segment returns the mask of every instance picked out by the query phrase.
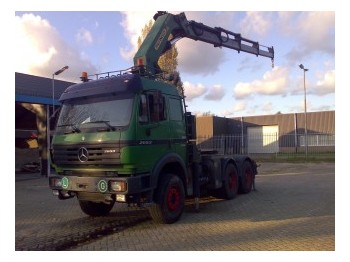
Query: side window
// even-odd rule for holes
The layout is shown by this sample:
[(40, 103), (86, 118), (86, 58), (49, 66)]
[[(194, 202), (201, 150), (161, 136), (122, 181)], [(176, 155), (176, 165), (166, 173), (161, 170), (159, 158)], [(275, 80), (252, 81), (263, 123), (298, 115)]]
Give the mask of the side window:
[(151, 123), (163, 121), (167, 119), (165, 97), (160, 94), (162, 93), (158, 92), (151, 92), (141, 96), (139, 110), (139, 122), (142, 123), (146, 123), (150, 122)]
[(140, 97), (139, 114), (139, 122), (142, 123), (148, 123), (149, 119), (149, 117), (148, 106), (147, 99), (146, 95), (141, 95)]
[(177, 121), (182, 121), (183, 119), (183, 112), (181, 100), (177, 99), (170, 98), (169, 101), (170, 115), (169, 113), (170, 120)]

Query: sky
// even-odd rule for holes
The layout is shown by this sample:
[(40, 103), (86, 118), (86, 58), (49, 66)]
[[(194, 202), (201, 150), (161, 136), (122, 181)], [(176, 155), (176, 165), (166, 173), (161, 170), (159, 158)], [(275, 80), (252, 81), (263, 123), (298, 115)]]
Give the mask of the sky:
[[(177, 42), (179, 69), (184, 86), (188, 110), (198, 115), (208, 113), (223, 117), (233, 117), (285, 113), (295, 113), (304, 112), (304, 75), (298, 64), (303, 64), (308, 70), (305, 75), (307, 111), (320, 111), (335, 110), (335, 11), (288, 11), (184, 11), (188, 20), (193, 20), (212, 27), (221, 27), (266, 46), (273, 46), (275, 51), (274, 68), (271, 59), (224, 48), (217, 48), (208, 44), (184, 38)], [(29, 10), (15, 11), (14, 32), (16, 46), (15, 61), (15, 71), (51, 78), (53, 73), (67, 64), (70, 68), (55, 78), (79, 83), (82, 70), (91, 74), (128, 68), (133, 65), (133, 57), (136, 51), (136, 40), (145, 24), (151, 19), (157, 10), (136, 11), (33, 11)], [(175, 15), (181, 11), (169, 11)]]

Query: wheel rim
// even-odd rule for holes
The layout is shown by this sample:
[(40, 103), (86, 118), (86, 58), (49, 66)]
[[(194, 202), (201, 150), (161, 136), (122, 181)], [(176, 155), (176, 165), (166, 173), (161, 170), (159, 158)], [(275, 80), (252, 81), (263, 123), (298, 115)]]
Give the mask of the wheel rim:
[(175, 186), (170, 186), (172, 187), (168, 190), (167, 197), (167, 206), (170, 211), (174, 211), (178, 209), (180, 205), (181, 201), (181, 193), (179, 187)]
[(228, 184), (230, 191), (235, 191), (237, 188), (238, 186), (237, 181), (236, 177), (237, 179), (236, 173), (233, 171), (229, 173), (228, 180)]

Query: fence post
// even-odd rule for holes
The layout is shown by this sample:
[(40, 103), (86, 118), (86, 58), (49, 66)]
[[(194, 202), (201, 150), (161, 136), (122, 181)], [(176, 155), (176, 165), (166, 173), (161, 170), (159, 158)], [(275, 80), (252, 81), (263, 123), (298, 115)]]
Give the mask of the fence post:
[(294, 139), (295, 149), (295, 153), (298, 153), (298, 147), (297, 132), (297, 115), (298, 114), (294, 113)]
[(243, 122), (243, 118), (241, 115), (241, 154), (244, 154), (244, 129)]

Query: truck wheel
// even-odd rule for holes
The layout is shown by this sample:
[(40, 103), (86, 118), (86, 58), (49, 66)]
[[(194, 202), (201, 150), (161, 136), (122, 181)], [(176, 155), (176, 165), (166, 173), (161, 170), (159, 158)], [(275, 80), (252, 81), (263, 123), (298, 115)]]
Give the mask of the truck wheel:
[(234, 164), (229, 163), (227, 166), (225, 171), (223, 185), (220, 191), (223, 198), (228, 199), (232, 199), (236, 197), (238, 190), (238, 173), (236, 168)]
[(169, 224), (176, 222), (181, 216), (183, 212), (185, 204), (185, 192), (183, 182), (177, 175), (167, 174), (162, 175), (162, 177), (158, 187), (155, 193), (155, 204), (149, 208), (150, 214), (152, 218), (156, 223)]
[(242, 172), (242, 177), (240, 181), (240, 183), (239, 192), (242, 193), (246, 194), (250, 192), (251, 192), (253, 184), (254, 175), (252, 166), (250, 162), (246, 161), (245, 161), (243, 165)]
[(90, 216), (96, 217), (97, 216), (105, 216), (110, 212), (113, 207), (114, 203), (114, 201), (109, 204), (92, 202), (92, 201), (79, 200), (79, 204), (82, 211), (86, 214)]

